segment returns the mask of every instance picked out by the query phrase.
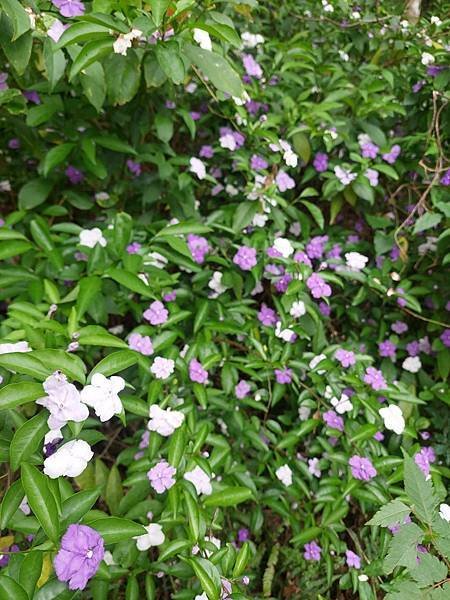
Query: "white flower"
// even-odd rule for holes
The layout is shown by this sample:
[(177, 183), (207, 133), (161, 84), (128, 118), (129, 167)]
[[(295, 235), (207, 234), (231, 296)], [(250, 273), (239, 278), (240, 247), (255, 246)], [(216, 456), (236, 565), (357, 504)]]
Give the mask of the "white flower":
[(214, 299), (226, 291), (227, 287), (222, 283), (223, 273), (218, 271), (214, 271), (212, 277), (208, 283), (208, 287), (214, 292), (211, 295)]
[(331, 403), (334, 408), (338, 414), (343, 414), (349, 412), (353, 409), (353, 405), (348, 396), (343, 392), (339, 400), (335, 397), (331, 397)]
[(155, 431), (165, 437), (169, 436), (179, 427), (183, 424), (185, 416), (182, 412), (168, 409), (167, 410), (161, 409), (157, 404), (152, 404), (149, 411), (150, 420), (147, 426), (150, 431)]
[(433, 15), (430, 19), (431, 24), (433, 24), (437, 26), (440, 26), (442, 23), (441, 19), (438, 17)]
[(314, 476), (318, 478), (322, 477), (321, 476), (321, 471), (319, 467), (319, 459), (317, 458), (313, 458), (308, 460), (308, 471)]
[(8, 343), (0, 344), (0, 354), (17, 353), (23, 353), (32, 351), (27, 341), (22, 341), (14, 343)]
[(105, 551), (103, 559), (106, 565), (110, 566), (116, 564), (113, 557), (112, 553), (109, 551)]
[(258, 213), (256, 213), (253, 218), (252, 223), (253, 226), (258, 227), (263, 227), (265, 226), (268, 219), (268, 216), (264, 214)]
[(340, 183), (346, 186), (350, 183), (356, 178), (356, 174), (339, 166), (335, 166), (334, 168), (334, 172)]
[(275, 472), (276, 477), (287, 487), (288, 487), (293, 484), (292, 483), (292, 471), (288, 465), (284, 464), (285, 465), (280, 466)]
[(379, 413), (383, 420), (385, 426), (387, 430), (393, 431), (400, 436), (402, 434), (405, 428), (405, 420), (401, 409), (399, 406), (390, 404), (386, 407), (379, 409)]
[(60, 429), (52, 429), (45, 435), (44, 440), (44, 446), (48, 444), (49, 444), (55, 440), (61, 440), (63, 439), (63, 435)]
[(228, 150), (233, 151), (235, 150), (237, 146), (236, 141), (234, 137), (231, 133), (227, 133), (219, 138), (219, 142), (221, 147)]
[(417, 356), (413, 357), (409, 356), (403, 361), (402, 365), (403, 369), (411, 373), (416, 373), (420, 370), (422, 366), (420, 358)]
[(358, 580), (362, 582), (367, 582), (368, 580), (368, 576), (365, 574), (362, 574), (358, 575)]
[(421, 63), (425, 66), (427, 66), (434, 63), (435, 61), (435, 57), (431, 54), (427, 52), (423, 52), (421, 56)]
[(227, 184), (225, 188), (225, 190), (228, 195), (233, 197), (234, 196), (238, 195), (239, 191), (236, 187), (231, 184)]
[(198, 495), (202, 494), (209, 495), (212, 493), (212, 488), (209, 476), (205, 472), (201, 467), (197, 466), (192, 470), (187, 472), (183, 475), (184, 479), (192, 483), (194, 486)]
[(145, 263), (160, 269), (164, 269), (168, 262), (168, 259), (164, 256), (157, 252), (152, 252), (147, 255), (147, 260), (145, 260)]
[(205, 178), (206, 174), (206, 168), (203, 162), (199, 159), (193, 156), (190, 160), (190, 171), (197, 175), (197, 177), (201, 180)]
[(194, 28), (193, 33), (194, 40), (199, 44), (202, 49), (210, 51), (212, 50), (212, 44), (211, 39), (208, 32), (198, 28)]
[(241, 34), (241, 38), (243, 42), (243, 46), (247, 48), (254, 48), (258, 45), (264, 43), (264, 38), (262, 35), (258, 34), (253, 34), (249, 32), (244, 32)]
[(99, 244), (103, 247), (107, 246), (107, 241), (103, 236), (102, 232), (99, 228), (95, 227), (95, 228), (89, 230), (89, 229), (82, 230), (79, 235), (80, 245), (92, 248), (98, 244)]
[(195, 596), (194, 600), (208, 600), (208, 595), (207, 597), (206, 593), (201, 593), (203, 594), (197, 595)]
[[(326, 355), (325, 354), (321, 354), (316, 356), (310, 361), (309, 366), (310, 369), (314, 370), (317, 365), (325, 359), (326, 359)], [(320, 375), (325, 373), (325, 370), (321, 369), (323, 370), (319, 370), (316, 372)]]
[(304, 406), (300, 406), (298, 410), (299, 417), (301, 421), (304, 421), (308, 419), (311, 413), (311, 408)]
[(277, 252), (281, 254), (283, 258), (287, 258), (293, 254), (294, 249), (291, 243), (288, 239), (281, 237), (275, 239), (273, 246)]
[(292, 330), (287, 328), (285, 329), (281, 329), (281, 321), (276, 322), (275, 334), (278, 338), (282, 339), (286, 342), (291, 342), (293, 336), (295, 336), (295, 332)]
[(118, 376), (113, 376), (107, 379), (102, 373), (95, 373), (91, 379), (91, 384), (84, 387), (81, 393), (81, 401), (93, 408), (100, 421), (104, 422), (112, 418), (113, 415), (121, 413), (123, 409), (118, 393), (123, 390), (125, 386), (125, 382), (123, 378)]
[(85, 421), (89, 415), (89, 411), (86, 405), (82, 403), (80, 393), (74, 385), (67, 382), (66, 376), (58, 370), (53, 375), (49, 376), (43, 383), (44, 390), (48, 395), (37, 400), (36, 403), (43, 406), (49, 410), (48, 426), (53, 430), (57, 430), (66, 425), (68, 421), (81, 422)]
[(346, 260), (347, 266), (353, 270), (358, 271), (362, 270), (366, 265), (369, 259), (365, 256), (357, 252), (350, 252), (345, 254), (345, 258)]
[(143, 551), (147, 551), (150, 547), (154, 546), (158, 546), (164, 543), (165, 537), (161, 525), (154, 523), (152, 523), (145, 527), (147, 533), (140, 536), (136, 536), (132, 539), (135, 539), (138, 550)]
[(83, 472), (94, 455), (88, 443), (83, 440), (72, 440), (62, 446), (52, 455), (45, 459), (44, 464), (44, 473), (52, 479), (62, 476), (77, 477)]
[(47, 34), (54, 42), (58, 42), (60, 38), (64, 32), (66, 28), (66, 27), (60, 20), (56, 19), (55, 19), (52, 24), (50, 28), (47, 30)]
[(248, 102), (250, 101), (250, 97), (247, 91), (244, 91), (243, 95), (240, 97), (231, 96), (234, 102), (237, 106), (242, 106)]
[(24, 496), (19, 506), (19, 508), (22, 512), (23, 514), (27, 515), (27, 516), (31, 514), (31, 510), (28, 504), (28, 501), (26, 496)]
[(142, 31), (136, 29), (132, 29), (131, 31), (125, 34), (120, 34), (116, 40), (113, 44), (113, 49), (115, 53), (119, 54), (126, 55), (127, 51), (132, 45), (132, 40), (138, 38), (142, 35)]
[(439, 516), (444, 520), (448, 522), (450, 522), (450, 506), (445, 503), (441, 503), (439, 509)]
[(344, 62), (348, 62), (349, 60), (349, 55), (345, 52), (341, 50), (338, 51), (339, 56)]
[(171, 359), (167, 359), (163, 357), (156, 357), (150, 369), (156, 378), (164, 380), (170, 377), (174, 371), (175, 367), (175, 362)]
[(292, 317), (294, 318), (298, 318), (306, 314), (306, 310), (305, 303), (302, 301), (294, 301), (291, 307), (289, 312)]

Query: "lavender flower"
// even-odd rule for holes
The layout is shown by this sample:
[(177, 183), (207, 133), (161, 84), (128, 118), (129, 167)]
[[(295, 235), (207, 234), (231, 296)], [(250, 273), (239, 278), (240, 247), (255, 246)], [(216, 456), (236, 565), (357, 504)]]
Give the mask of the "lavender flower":
[(378, 474), (372, 463), (369, 459), (355, 455), (349, 459), (349, 463), (353, 477), (356, 479), (364, 481), (368, 481), (374, 478)]
[(336, 411), (330, 410), (325, 412), (322, 416), (325, 423), (329, 428), (335, 429), (342, 432), (344, 429), (344, 422), (342, 417), (337, 415)]
[(399, 156), (401, 151), (401, 147), (397, 144), (393, 146), (389, 152), (382, 155), (383, 160), (384, 160), (390, 164), (394, 164)]
[(356, 358), (354, 352), (343, 349), (338, 349), (335, 354), (335, 358), (339, 361), (344, 368), (346, 368), (355, 365), (356, 361)]
[(322, 549), (315, 541), (313, 541), (304, 545), (304, 556), (305, 560), (312, 561), (320, 561), (321, 557), (321, 553)]
[(414, 460), (417, 466), (418, 466), (427, 478), (430, 474), (431, 464), (435, 462), (436, 458), (435, 452), (432, 447), (424, 447), (414, 455)]
[(208, 373), (203, 367), (199, 361), (194, 358), (190, 361), (189, 366), (189, 376), (191, 381), (196, 382), (201, 384), (205, 384), (208, 380)]
[(65, 172), (67, 177), (71, 183), (75, 185), (80, 183), (84, 181), (84, 177), (83, 172), (71, 165), (69, 165), (66, 170)]
[(247, 271), (251, 270), (257, 263), (256, 253), (256, 249), (251, 247), (245, 246), (241, 246), (238, 250), (233, 259), (233, 263), (239, 266), (242, 270)]
[(277, 174), (275, 180), (277, 186), (279, 191), (283, 192), (287, 190), (295, 188), (295, 181), (288, 174), (281, 170)]
[(67, 17), (74, 17), (83, 15), (85, 11), (84, 3), (79, 0), (52, 0), (52, 2), (59, 10), (62, 16)]
[(165, 460), (161, 460), (160, 462), (147, 472), (147, 476), (153, 489), (159, 494), (161, 494), (172, 487), (176, 482), (174, 476), (176, 473), (176, 469)]
[(387, 384), (383, 376), (382, 372), (378, 370), (373, 367), (368, 367), (363, 378), (364, 382), (372, 387), (372, 389), (376, 391), (382, 389), (386, 389)]
[(257, 79), (261, 79), (263, 75), (263, 72), (261, 67), (256, 61), (252, 55), (248, 54), (243, 54), (242, 59), (243, 65), (246, 72), (249, 77), (253, 77)]
[(261, 306), (260, 310), (257, 315), (258, 319), (263, 325), (272, 327), (278, 322), (278, 317), (275, 311), (264, 303)]
[(68, 528), (61, 540), (61, 547), (54, 560), (54, 566), (57, 577), (60, 581), (69, 583), (69, 590), (82, 590), (86, 587), (88, 580), (94, 576), (104, 556), (104, 543), (103, 539), (96, 530), (84, 525), (72, 524)]
[(347, 566), (352, 567), (356, 569), (360, 569), (361, 565), (361, 560), (359, 556), (351, 550), (348, 550), (345, 552), (346, 556), (346, 560)]
[(158, 325), (163, 324), (167, 321), (169, 312), (167, 310), (164, 306), (162, 302), (158, 301), (154, 301), (154, 302), (150, 304), (149, 308), (143, 313), (143, 317), (147, 320), (153, 325)]
[(148, 356), (153, 354), (153, 347), (152, 342), (149, 336), (143, 336), (137, 332), (133, 333), (129, 336), (128, 343), (130, 349), (134, 350), (141, 353), (143, 355)]
[(314, 273), (307, 279), (306, 284), (310, 291), (312, 296), (317, 299), (318, 298), (327, 297), (331, 296), (332, 291), (330, 286), (323, 280), (321, 276), (316, 273)]
[(288, 368), (283, 368), (285, 369), (275, 369), (274, 371), (276, 379), (276, 381), (280, 384), (290, 384), (292, 381), (292, 374), (293, 376), (292, 370)]
[(320, 173), (326, 171), (328, 167), (328, 158), (327, 154), (319, 152), (315, 155), (313, 162), (313, 165), (316, 171)]
[(236, 396), (238, 399), (242, 399), (246, 397), (249, 393), (251, 389), (251, 388), (247, 381), (243, 380), (240, 380), (238, 384), (235, 387), (235, 392)]
[(386, 357), (394, 359), (396, 358), (396, 345), (392, 342), (390, 340), (386, 340), (384, 341), (379, 343), (378, 345), (379, 351), (379, 355), (382, 357)]
[(268, 165), (267, 161), (262, 157), (258, 155), (254, 154), (253, 154), (250, 160), (250, 165), (251, 169), (256, 170), (260, 170), (267, 169)]
[(201, 264), (205, 261), (205, 256), (210, 250), (208, 243), (205, 237), (198, 236), (194, 234), (189, 234), (187, 237), (187, 244), (190, 251), (192, 255), (193, 259), (196, 263)]

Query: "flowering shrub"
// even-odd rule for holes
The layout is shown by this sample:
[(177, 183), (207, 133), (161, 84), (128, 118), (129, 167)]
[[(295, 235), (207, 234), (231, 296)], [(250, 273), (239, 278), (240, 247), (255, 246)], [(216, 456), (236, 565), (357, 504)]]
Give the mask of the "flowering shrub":
[(1, 509), (0, 591), (12, 598), (174, 599), (277, 598), (445, 599), (449, 595), (450, 517), (447, 492), (449, 445), (450, 297), (448, 293), (450, 163), (448, 157), (448, 9), (440, 2), (419, 16), (369, 0), (361, 8), (344, 2), (196, 3), (189, 0), (118, 3), (107, 0), (56, 0), (25, 3), (3, 0), (1, 22), (0, 116), (5, 134), (1, 152), (0, 291), (0, 455), (4, 467)]

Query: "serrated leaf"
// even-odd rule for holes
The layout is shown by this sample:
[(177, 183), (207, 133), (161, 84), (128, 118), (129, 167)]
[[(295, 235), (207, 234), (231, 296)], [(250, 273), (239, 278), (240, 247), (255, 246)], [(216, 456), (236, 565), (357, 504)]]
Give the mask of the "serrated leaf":
[(410, 574), (422, 589), (423, 588), (445, 579), (448, 571), (447, 566), (435, 556), (429, 553), (421, 553), (419, 556), (419, 564), (414, 569), (410, 569)]
[(394, 499), (378, 511), (367, 524), (367, 525), (387, 527), (396, 523), (402, 523), (405, 517), (409, 515), (411, 511), (411, 509), (398, 499)]
[(404, 479), (405, 491), (408, 497), (411, 502), (413, 511), (419, 519), (430, 525), (433, 521), (439, 501), (435, 494), (431, 480), (426, 480), (424, 475), (411, 457), (405, 457), (404, 464)]
[(401, 525), (400, 529), (392, 539), (389, 546), (388, 553), (384, 560), (383, 565), (384, 572), (389, 575), (397, 566), (404, 566), (411, 569), (416, 566), (417, 552), (417, 546), (422, 540), (424, 535), (422, 531), (415, 523)]

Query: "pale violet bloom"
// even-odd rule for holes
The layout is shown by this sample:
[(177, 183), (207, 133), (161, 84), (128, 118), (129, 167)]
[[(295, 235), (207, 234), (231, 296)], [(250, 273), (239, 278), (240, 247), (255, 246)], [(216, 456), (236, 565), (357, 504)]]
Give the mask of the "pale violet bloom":
[(165, 539), (165, 535), (162, 529), (161, 525), (155, 523), (151, 523), (147, 526), (145, 526), (147, 533), (140, 536), (136, 536), (132, 539), (135, 539), (138, 550), (143, 551), (147, 551), (150, 547), (154, 546), (158, 546), (164, 543)]
[(53, 479), (63, 476), (73, 477), (77, 477), (83, 472), (94, 455), (88, 443), (83, 440), (72, 440), (62, 446), (53, 454), (44, 460), (44, 473), (48, 476)]
[(22, 512), (23, 514), (27, 516), (31, 514), (31, 510), (29, 506), (27, 496), (24, 496), (19, 506), (19, 508)]
[(103, 247), (107, 246), (107, 242), (99, 228), (95, 227), (96, 228), (82, 230), (79, 235), (79, 240), (80, 245), (92, 248), (99, 244)]
[(89, 415), (89, 411), (86, 405), (82, 403), (80, 393), (74, 385), (68, 382), (66, 376), (58, 370), (53, 375), (49, 376), (43, 383), (44, 390), (48, 395), (37, 400), (36, 403), (45, 407), (50, 413), (48, 420), (48, 427), (53, 430), (58, 430), (66, 425), (68, 421), (81, 422), (85, 421)]
[(81, 401), (93, 408), (100, 421), (104, 422), (110, 419), (115, 415), (121, 413), (123, 409), (118, 393), (123, 390), (125, 386), (125, 382), (123, 378), (118, 376), (113, 376), (109, 378), (100, 373), (95, 373), (91, 379), (91, 384), (84, 387), (81, 393)]
[(401, 409), (399, 406), (390, 404), (386, 407), (379, 409), (379, 413), (383, 420), (385, 426), (387, 430), (393, 431), (400, 436), (402, 434), (405, 428), (405, 420)]
[(169, 409), (164, 410), (154, 403), (150, 408), (149, 413), (150, 419), (147, 427), (150, 431), (154, 431), (165, 437), (169, 436), (178, 428), (183, 424), (185, 417), (182, 412)]
[(55, 19), (50, 27), (47, 31), (47, 35), (56, 43), (58, 42), (68, 25), (64, 25), (59, 19)]
[(212, 492), (211, 480), (205, 471), (201, 467), (197, 466), (192, 470), (187, 472), (183, 476), (184, 479), (192, 483), (194, 486), (198, 495), (202, 494), (206, 495), (210, 495)]
[(175, 367), (175, 362), (171, 359), (167, 359), (163, 357), (156, 357), (153, 363), (150, 368), (150, 370), (157, 379), (165, 380), (171, 376), (174, 371)]
[(364, 174), (367, 179), (369, 180), (369, 184), (373, 187), (377, 187), (379, 180), (379, 175), (378, 171), (370, 168), (366, 170)]
[(345, 254), (346, 263), (349, 268), (353, 270), (358, 271), (362, 270), (366, 265), (369, 259), (365, 256), (357, 252), (350, 252)]
[(356, 174), (339, 166), (335, 166), (337, 167), (334, 167), (334, 172), (337, 178), (340, 182), (341, 184), (345, 185), (345, 186), (349, 184), (356, 178)]
[(274, 249), (281, 254), (283, 258), (287, 258), (293, 254), (294, 249), (291, 243), (288, 239), (281, 237), (276, 238), (273, 244)]
[(14, 343), (8, 343), (0, 344), (0, 354), (19, 353), (23, 353), (32, 351), (27, 341), (22, 341)]
[(141, 37), (143, 32), (137, 29), (132, 29), (131, 31), (125, 34), (120, 34), (113, 44), (113, 49), (116, 54), (126, 55), (128, 50), (132, 45), (132, 41)]
[(335, 410), (339, 414), (344, 414), (351, 411), (353, 409), (353, 405), (349, 397), (344, 393), (342, 393), (339, 399), (334, 396), (331, 399), (331, 403)]
[(193, 156), (190, 160), (190, 168), (189, 170), (196, 175), (201, 180), (205, 178), (206, 174), (206, 168), (204, 162), (199, 159)]
[(420, 358), (417, 356), (411, 357), (413, 356), (409, 356), (403, 361), (402, 365), (403, 369), (411, 373), (416, 373), (421, 369), (422, 365)]
[(228, 150), (233, 151), (235, 150), (237, 146), (236, 141), (234, 137), (231, 133), (227, 133), (221, 136), (220, 135), (219, 142), (221, 147)]
[(288, 465), (284, 464), (285, 465), (280, 466), (275, 472), (276, 477), (287, 487), (288, 487), (293, 484), (292, 483), (292, 471)]
[(208, 32), (198, 28), (193, 28), (193, 35), (194, 39), (199, 45), (202, 49), (210, 51), (212, 50), (212, 44), (210, 36)]
[(252, 222), (252, 226), (257, 227), (265, 227), (266, 223), (267, 223), (268, 217), (267, 215), (260, 213), (256, 213), (253, 218)]
[(317, 478), (321, 478), (321, 471), (319, 467), (319, 459), (317, 458), (313, 458), (308, 460), (308, 470), (311, 474)]
[(298, 410), (299, 419), (302, 421), (309, 419), (311, 412), (311, 408), (310, 408), (306, 406), (300, 406)]
[(445, 503), (441, 503), (439, 509), (439, 516), (444, 520), (448, 522), (450, 522), (450, 506)]
[(299, 318), (304, 315), (306, 314), (306, 310), (305, 303), (302, 301), (294, 301), (294, 302), (291, 307), (289, 312), (292, 317), (295, 318)]

